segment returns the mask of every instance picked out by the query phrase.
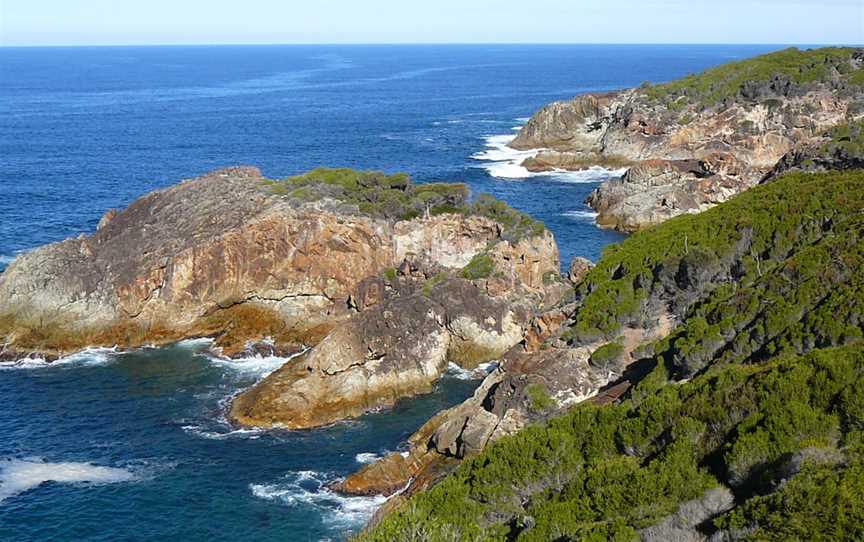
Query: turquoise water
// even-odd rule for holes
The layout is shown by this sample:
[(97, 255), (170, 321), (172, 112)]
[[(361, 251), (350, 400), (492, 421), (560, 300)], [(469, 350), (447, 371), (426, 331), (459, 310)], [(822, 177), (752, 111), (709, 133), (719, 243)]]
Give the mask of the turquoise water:
[[(0, 49), (0, 270), (20, 251), (93, 229), (105, 209), (125, 205), (145, 192), (218, 167), (236, 164), (257, 164), (270, 176), (284, 176), (322, 165), (408, 171), (419, 180), (467, 181), (475, 192), (488, 191), (543, 220), (556, 235), (565, 261), (575, 254), (597, 259), (603, 247), (621, 236), (596, 229), (583, 199), (605, 175), (600, 173), (524, 177), (503, 144), (535, 109), (548, 102), (585, 92), (671, 79), (715, 64), (776, 48), (761, 46), (521, 46), (198, 47)], [(226, 400), (287, 360), (218, 361), (197, 353), (205, 345), (191, 344), (131, 353), (89, 352), (49, 367), (35, 362), (0, 369), (0, 541), (233, 540), (340, 540), (364, 523), (381, 499), (338, 497), (323, 487), (376, 455), (397, 449), (429, 415), (470, 395), (477, 383), (450, 372), (431, 395), (403, 401), (393, 409), (315, 431), (238, 431), (223, 421)]]

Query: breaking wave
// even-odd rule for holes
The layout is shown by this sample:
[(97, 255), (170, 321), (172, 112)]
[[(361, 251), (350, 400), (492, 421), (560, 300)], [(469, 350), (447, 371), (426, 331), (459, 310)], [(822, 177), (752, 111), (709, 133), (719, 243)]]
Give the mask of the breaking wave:
[(0, 463), (0, 502), (35, 488), (47, 482), (51, 482), (71, 484), (90, 484), (97, 485), (133, 481), (136, 477), (132, 472), (119, 468), (99, 466), (88, 463), (65, 462), (57, 463), (51, 463), (45, 462), (40, 459), (23, 460), (17, 459), (8, 459)]
[(210, 355), (206, 356), (212, 364), (232, 371), (244, 376), (252, 376), (262, 379), (281, 367), (288, 362), (306, 352), (305, 350), (287, 357), (271, 356), (261, 356), (257, 355), (241, 358), (231, 359), (218, 357)]
[(278, 482), (267, 484), (250, 484), (250, 490), (255, 497), (280, 503), (291, 507), (310, 508), (318, 512), (325, 522), (344, 527), (359, 526), (366, 522), (387, 499), (383, 496), (360, 497), (339, 495), (327, 488), (329, 484), (336, 481), (336, 477), (312, 471), (299, 471), (288, 475)]
[(93, 348), (83, 350), (74, 354), (64, 357), (52, 362), (47, 361), (43, 358), (35, 357), (31, 357), (10, 361), (4, 361), (0, 362), (0, 370), (7, 370), (24, 369), (26, 370), (76, 366), (99, 366), (107, 364), (111, 362), (113, 355), (119, 354), (116, 348)]
[(480, 364), (474, 369), (465, 369), (452, 362), (448, 363), (448, 368), (445, 374), (454, 378), (462, 380), (469, 380), (482, 379), (491, 372), (499, 365), (496, 361)]
[(562, 216), (575, 221), (586, 222), (594, 222), (598, 214), (591, 210), (574, 210), (563, 213), (562, 212)]
[[(594, 183), (620, 177), (626, 172), (626, 168), (613, 170), (606, 169), (598, 166), (579, 171), (569, 171), (559, 170), (539, 172), (532, 172), (522, 166), (523, 161), (536, 155), (544, 149), (535, 149), (523, 151), (510, 148), (508, 144), (516, 138), (515, 134), (493, 135), (485, 137), (485, 150), (473, 154), (471, 158), (478, 161), (488, 162), (481, 167), (487, 171), (490, 176), (501, 179), (515, 180), (536, 177), (550, 177), (560, 182), (579, 183)], [(521, 127), (517, 126), (512, 129), (517, 132)]]

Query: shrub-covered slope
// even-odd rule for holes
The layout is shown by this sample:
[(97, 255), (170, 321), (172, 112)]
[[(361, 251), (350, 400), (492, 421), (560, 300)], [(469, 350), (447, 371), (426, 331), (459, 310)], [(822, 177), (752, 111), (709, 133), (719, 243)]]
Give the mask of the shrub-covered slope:
[(679, 217), (610, 248), (579, 289), (581, 306), (568, 337), (573, 344), (615, 340), (626, 326), (653, 326), (652, 318), (661, 307), (677, 317), (678, 327), (663, 341), (642, 347), (653, 369), (620, 404), (601, 406), (581, 404), (562, 416), (496, 442), (429, 491), (416, 496), (362, 537), (366, 540), (665, 540), (673, 539), (752, 540), (856, 540), (864, 538), (864, 455), (862, 445), (864, 425), (864, 280), (861, 266), (864, 249), (864, 172), (789, 174), (698, 216)]
[(704, 108), (726, 100), (767, 98), (771, 94), (804, 94), (815, 85), (829, 83), (841, 91), (851, 87), (864, 86), (864, 71), (860, 70), (861, 51), (851, 48), (826, 47), (801, 51), (796, 48), (790, 48), (741, 61), (726, 64), (675, 81), (654, 86), (644, 85), (645, 93), (650, 99), (663, 101), (671, 106), (679, 109), (689, 102)]

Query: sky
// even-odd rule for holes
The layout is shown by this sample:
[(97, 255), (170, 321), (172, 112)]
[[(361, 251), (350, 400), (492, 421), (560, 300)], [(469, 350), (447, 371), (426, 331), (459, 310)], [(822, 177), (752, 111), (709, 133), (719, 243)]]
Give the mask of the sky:
[(0, 46), (69, 45), (300, 43), (688, 43), (864, 44), (864, 0), (423, 0), (111, 0), (0, 0)]

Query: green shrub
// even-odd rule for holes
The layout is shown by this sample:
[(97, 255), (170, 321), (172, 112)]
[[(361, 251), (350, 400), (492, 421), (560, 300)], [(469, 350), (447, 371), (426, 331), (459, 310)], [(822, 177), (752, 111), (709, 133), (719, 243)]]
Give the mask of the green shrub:
[(389, 174), (373, 171), (359, 171), (347, 168), (319, 168), (303, 174), (280, 180), (265, 180), (262, 185), (269, 192), (301, 204), (328, 198), (355, 206), (359, 213), (373, 217), (400, 220), (408, 220), (428, 215), (432, 216), (449, 213), (484, 216), (497, 221), (502, 226), (504, 238), (515, 241), (541, 234), (546, 230), (543, 224), (512, 208), (507, 204), (488, 195), (480, 195), (475, 203), (469, 204), (469, 189), (464, 183), (413, 183), (406, 173)]
[(481, 253), (474, 256), (470, 262), (461, 270), (461, 277), (471, 280), (475, 280), (489, 278), (495, 270), (495, 263), (491, 256), (485, 253)]
[(554, 400), (549, 394), (547, 389), (543, 384), (537, 383), (533, 383), (526, 386), (525, 390), (530, 402), (531, 408), (537, 412), (545, 412), (550, 410), (556, 406), (556, 402)]
[[(833, 435), (842, 439), (848, 428), (835, 422), (849, 417), (843, 399), (864, 386), (864, 347), (818, 350), (807, 356), (787, 356), (761, 366), (730, 366), (719, 368), (682, 385), (657, 388), (646, 380), (637, 389), (649, 383), (640, 400), (599, 407), (582, 403), (566, 414), (497, 441), (430, 490), (417, 495), (359, 539), (380, 541), (404, 539), (411, 530), (425, 529), (432, 540), (440, 540), (443, 526), (457, 529), (467, 540), (548, 540), (553, 539), (632, 540), (637, 531), (674, 512), (681, 503), (701, 496), (708, 489), (729, 481), (723, 474), (753, 444), (761, 464), (778, 464), (791, 453), (810, 445), (812, 436)], [(826, 533), (859, 533), (864, 505), (860, 460), (851, 466), (840, 472), (829, 466), (818, 467), (821, 478), (813, 479), (807, 470), (772, 497), (747, 497), (720, 525), (743, 527), (786, 524), (775, 539), (812, 539), (838, 513), (840, 530), (830, 528)], [(786, 507), (790, 503), (804, 515), (799, 523)], [(533, 528), (523, 529), (526, 517), (533, 518)], [(826, 509), (824, 516), (818, 511), (824, 502)]]

